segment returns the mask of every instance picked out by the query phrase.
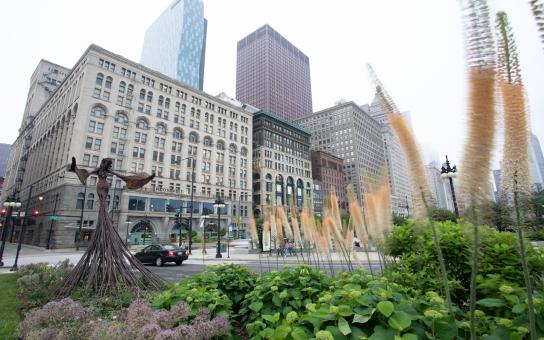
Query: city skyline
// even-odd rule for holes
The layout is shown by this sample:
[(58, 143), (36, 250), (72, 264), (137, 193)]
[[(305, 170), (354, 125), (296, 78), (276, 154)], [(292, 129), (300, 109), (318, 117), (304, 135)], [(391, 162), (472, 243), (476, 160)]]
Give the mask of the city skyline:
[[(374, 94), (363, 66), (371, 61), (401, 110), (411, 110), (415, 132), (426, 155), (436, 153), (440, 159), (446, 153), (459, 164), (465, 131), (465, 72), (459, 9), (457, 3), (424, 1), (409, 4), (395, 1), (386, 1), (375, 4), (346, 1), (335, 7), (312, 3), (312, 16), (299, 15), (307, 6), (306, 2), (289, 3), (291, 11), (281, 11), (288, 4), (280, 2), (269, 4), (263, 1), (234, 1), (227, 4), (219, 1), (209, 0), (205, 2), (205, 14), (209, 21), (205, 83), (205, 91), (214, 94), (224, 92), (234, 97), (235, 80), (236, 42), (256, 28), (267, 22), (284, 35), (312, 59), (312, 85), (314, 112), (328, 107), (341, 97), (360, 103), (370, 102)], [(93, 42), (138, 61), (145, 29), (172, 1), (160, 0), (147, 5), (137, 2), (123, 2), (107, 3), (108, 11), (101, 11), (100, 1), (92, 5), (65, 1), (43, 4), (36, 2), (13, 3), (3, 14), (14, 13), (3, 19), (1, 25), (6, 34), (4, 45), (15, 52), (0, 57), (3, 64), (17, 66), (7, 69), (7, 76), (12, 82), (2, 85), (2, 91), (10, 101), (6, 103), (6, 109), (14, 119), (3, 124), (0, 142), (13, 143), (24, 109), (28, 80), (39, 60), (43, 58), (67, 67), (72, 67), (81, 51)], [(498, 0), (491, 3), (493, 12), (502, 8), (509, 13), (519, 46), (522, 67), (530, 101), (532, 129), (539, 139), (544, 140), (544, 98), (538, 95), (538, 89), (544, 78), (544, 60), (535, 25), (528, 4)], [(50, 16), (60, 14), (64, 19), (64, 25), (49, 25), (49, 30), (36, 30), (41, 26), (49, 24)], [(110, 25), (90, 25), (98, 17)], [(131, 20), (119, 19), (118, 14), (122, 11)], [(329, 20), (337, 25), (319, 25), (324, 20)], [(500, 152), (495, 152), (495, 165), (500, 159)], [(359, 20), (361, 13), (365, 14), (365, 21)], [(130, 37), (119, 32), (130, 31)], [(55, 44), (50, 43), (53, 35)]]

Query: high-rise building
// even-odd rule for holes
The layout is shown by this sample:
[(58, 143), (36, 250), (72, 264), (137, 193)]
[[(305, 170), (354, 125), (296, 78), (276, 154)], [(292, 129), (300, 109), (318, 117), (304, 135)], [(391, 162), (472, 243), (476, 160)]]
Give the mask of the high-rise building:
[[(192, 228), (199, 233), (210, 231), (197, 228), (201, 215), (214, 215), (213, 222), (217, 220), (217, 210), (212, 207), (217, 194), (225, 198), (226, 207), (222, 211), (220, 224), (225, 230), (229, 223), (241, 222), (240, 235), (244, 235), (251, 199), (252, 113), (239, 106), (207, 94), (92, 44), (80, 58), (54, 93), (35, 114), (31, 130), (32, 139), (22, 158), (26, 158), (26, 166), (22, 168), (11, 158), (8, 168), (8, 181), (4, 191), (12, 194), (14, 186), (12, 178), (21, 175), (22, 180), (19, 195), (24, 207), (29, 198), (31, 184), (30, 210), (39, 209), (45, 215), (51, 215), (53, 211), (62, 218), (52, 224), (49, 217), (43, 216), (30, 220), (23, 242), (44, 246), (51, 226), (54, 247), (73, 247), (78, 237), (78, 228), (82, 227), (81, 239), (85, 242), (92, 236), (98, 216), (98, 206), (96, 188), (97, 176), (89, 176), (86, 188), (66, 168), (73, 155), (82, 169), (95, 169), (102, 159), (108, 157), (114, 159), (114, 170), (124, 174), (146, 172), (157, 176), (141, 190), (128, 190), (120, 179), (113, 177), (106, 203), (118, 232), (132, 244), (152, 241), (178, 241), (180, 230), (184, 232), (192, 212)], [(173, 210), (180, 209), (182, 217), (181, 229), (173, 212), (167, 209), (168, 204)], [(19, 137), (15, 143), (23, 144), (25, 139)], [(15, 240), (19, 231), (18, 226), (15, 230)]]
[[(380, 104), (379, 100), (376, 96), (371, 105), (367, 105), (363, 106), (363, 110), (368, 110), (371, 116), (381, 124), (381, 131), (384, 148), (385, 159), (387, 164), (388, 170), (389, 181), (391, 189), (391, 207), (393, 212), (400, 215), (407, 215), (412, 207), (412, 197), (408, 167), (405, 156), (399, 141), (394, 133), (387, 117)], [(409, 115), (404, 118), (408, 121)]]
[(436, 207), (441, 209), (445, 209), (449, 210), (453, 212), (454, 208), (449, 181), (442, 178), (441, 173), (440, 166), (433, 161), (426, 166), (427, 178), (429, 183), (429, 187), (431, 191), (432, 204)]
[(340, 102), (336, 105), (321, 111), (307, 114), (295, 121), (312, 134), (311, 141), (312, 150), (327, 152), (343, 159), (343, 170), (346, 184), (352, 184), (359, 200), (362, 200), (364, 190), (380, 176), (381, 171), (385, 169), (386, 163), (380, 123), (370, 116), (369, 112), (364, 110), (355, 103), (351, 102)]
[(9, 158), (11, 145), (9, 144), (0, 144), (0, 177), (5, 177), (5, 172)]
[(289, 122), (267, 111), (259, 111), (253, 115), (253, 200), (255, 217), (261, 216), (268, 204), (281, 205), (289, 209), (292, 203), (298, 208), (302, 207), (305, 200), (312, 200), (312, 180), (310, 150), (310, 133), (299, 126)]
[(236, 98), (243, 102), (273, 113), (289, 121), (293, 121), (299, 117), (312, 112), (312, 101), (309, 58), (302, 52), (272, 28), (266, 24), (237, 43)]
[(204, 6), (202, 0), (174, 0), (170, 5), (153, 23), (146, 31), (141, 57), (142, 64), (167, 76), (200, 90), (203, 89), (207, 26), (207, 21), (204, 17)]
[(531, 184), (533, 185), (533, 189), (537, 190), (541, 190), (544, 186), (544, 156), (542, 152), (541, 146), (537, 136), (535, 134), (531, 133), (530, 139), (529, 156), (531, 171)]
[(312, 173), (314, 181), (317, 180), (321, 185), (323, 198), (328, 200), (334, 192), (336, 194), (341, 208), (345, 210), (347, 206), (346, 197), (346, 188), (344, 180), (343, 165), (343, 160), (329, 153), (322, 151), (311, 151)]

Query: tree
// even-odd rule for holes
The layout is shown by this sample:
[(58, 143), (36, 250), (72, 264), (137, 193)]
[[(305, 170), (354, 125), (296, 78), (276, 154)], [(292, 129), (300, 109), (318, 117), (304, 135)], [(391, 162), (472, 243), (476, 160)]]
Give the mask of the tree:
[(455, 215), (452, 211), (445, 209), (439, 208), (437, 208), (432, 211), (431, 215), (433, 219), (433, 220), (441, 222), (446, 221), (456, 221), (456, 219)]

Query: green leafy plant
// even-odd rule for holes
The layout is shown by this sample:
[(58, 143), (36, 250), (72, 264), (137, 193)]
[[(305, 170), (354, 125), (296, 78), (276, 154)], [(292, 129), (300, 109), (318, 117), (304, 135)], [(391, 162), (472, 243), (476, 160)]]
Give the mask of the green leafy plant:
[(223, 264), (215, 266), (211, 266), (205, 271), (200, 274), (195, 276), (195, 280), (199, 285), (217, 289), (229, 298), (232, 302), (236, 309), (247, 294), (252, 291), (255, 285), (255, 276), (257, 276), (244, 266), (235, 264)]
[(229, 316), (232, 312), (232, 301), (218, 289), (206, 285), (202, 285), (195, 280), (189, 279), (175, 284), (151, 299), (151, 307), (169, 309), (175, 304), (179, 302), (185, 302), (190, 305), (193, 315), (196, 315), (199, 309), (203, 307), (207, 308), (212, 316)]

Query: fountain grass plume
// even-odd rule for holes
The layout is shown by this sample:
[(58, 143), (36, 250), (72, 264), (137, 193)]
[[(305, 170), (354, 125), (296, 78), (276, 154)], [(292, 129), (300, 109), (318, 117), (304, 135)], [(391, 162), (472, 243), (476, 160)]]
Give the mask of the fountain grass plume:
[(489, 178), (496, 124), (495, 93), (496, 54), (487, 1), (483, 0), (460, 0), (465, 42), (465, 55), (468, 71), (469, 89), (467, 110), (468, 114), (468, 137), (464, 148), (463, 161), (463, 175), (460, 180), (460, 186), (462, 197), (461, 203), (467, 203), (470, 213), (468, 217), (473, 221), (472, 252), (472, 267), (470, 283), (470, 331), (472, 339), (476, 339), (476, 280), (478, 272), (479, 233), (478, 229), (479, 215), (479, 208), (486, 199), (490, 189)]
[[(422, 157), (414, 135), (405, 118), (399, 114), (395, 113), (389, 113), (388, 118), (396, 137), (397, 137), (404, 152), (409, 171), (409, 174), (412, 192), (422, 192), (425, 198), (430, 198), (431, 197), (426, 175), (426, 173)], [(425, 208), (421, 198), (417, 195), (413, 195), (418, 199), (414, 199), (414, 220), (422, 220), (426, 215)]]
[(531, 7), (531, 10), (536, 22), (539, 36), (542, 43), (544, 44), (544, 6), (541, 0), (530, 0), (529, 3)]
[(497, 75), (504, 117), (504, 143), (501, 180), (502, 193), (506, 198), (509, 193), (514, 195), (515, 218), (519, 244), (520, 259), (522, 265), (528, 300), (528, 314), (531, 340), (537, 338), (536, 330), (532, 283), (529, 275), (525, 243), (522, 228), (522, 210), (520, 198), (530, 194), (530, 179), (528, 153), (529, 145), (528, 114), (525, 105), (525, 92), (520, 69), (516, 43), (506, 12), (498, 12), (496, 16), (496, 30), (498, 45), (498, 71)]
[(252, 214), (250, 213), (251, 215), (249, 219), (249, 226), (250, 234), (252, 241), (254, 245), (258, 245), (259, 244), (257, 228), (256, 227), (256, 222)]
[(353, 225), (357, 236), (360, 241), (361, 242), (366, 244), (368, 241), (368, 236), (365, 229), (363, 213), (352, 185), (347, 186), (348, 205), (348, 209), (351, 216)]
[(293, 233), (295, 244), (297, 244), (301, 245), (302, 243), (301, 233), (300, 231), (298, 219), (297, 219), (295, 211), (296, 211), (294, 205), (292, 205), (291, 210), (291, 225)]

